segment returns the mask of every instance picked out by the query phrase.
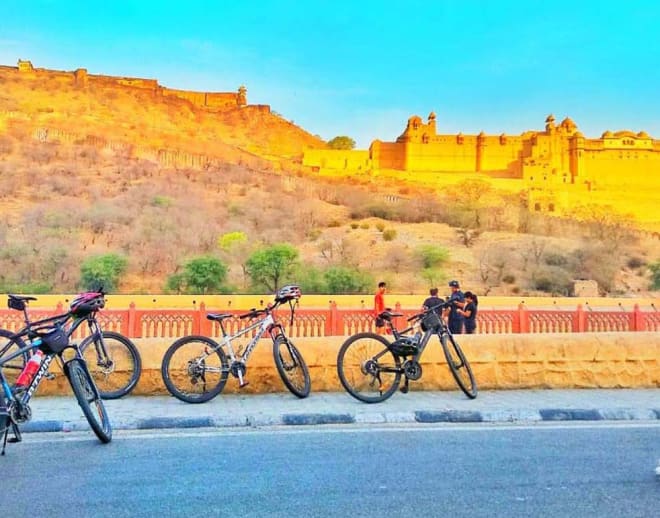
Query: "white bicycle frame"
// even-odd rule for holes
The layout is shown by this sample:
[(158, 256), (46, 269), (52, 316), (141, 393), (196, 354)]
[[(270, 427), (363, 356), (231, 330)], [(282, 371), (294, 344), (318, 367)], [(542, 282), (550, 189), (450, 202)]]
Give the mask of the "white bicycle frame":
[[(247, 361), (258, 341), (275, 323), (273, 316), (269, 313), (261, 320), (249, 325), (235, 334), (224, 336), (220, 344), (226, 346), (230, 360), (233, 362), (238, 360), (245, 363)], [(257, 328), (260, 328), (251, 341), (247, 345), (240, 355), (236, 355), (231, 342)]]

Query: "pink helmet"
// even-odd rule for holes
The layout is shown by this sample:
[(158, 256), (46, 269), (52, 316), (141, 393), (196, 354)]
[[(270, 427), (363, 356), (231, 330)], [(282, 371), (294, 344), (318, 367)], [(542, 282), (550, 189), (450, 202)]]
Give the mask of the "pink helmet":
[(80, 294), (74, 298), (70, 304), (70, 312), (77, 317), (82, 317), (90, 314), (102, 309), (105, 305), (104, 293), (94, 292), (86, 292)]

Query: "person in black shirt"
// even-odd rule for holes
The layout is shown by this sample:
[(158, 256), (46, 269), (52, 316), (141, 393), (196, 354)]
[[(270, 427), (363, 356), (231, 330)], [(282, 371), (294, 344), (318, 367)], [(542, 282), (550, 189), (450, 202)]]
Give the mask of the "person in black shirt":
[[(440, 305), (445, 301), (438, 297), (438, 288), (431, 288), (429, 292), (430, 296), (423, 302), (422, 310), (427, 310)], [(441, 313), (441, 308), (437, 308), (435, 311), (440, 317)]]
[(458, 312), (459, 309), (463, 309), (465, 304), (463, 292), (460, 289), (459, 281), (453, 280), (448, 284), (452, 292), (448, 299), (451, 304), (450, 309), (447, 316), (448, 326), (452, 334), (460, 334), (463, 332), (464, 318), (462, 314)]
[(464, 317), (465, 334), (473, 334), (476, 329), (476, 321), (478, 301), (477, 296), (470, 291), (466, 291), (464, 295), (465, 299), (465, 304), (463, 308), (456, 311)]

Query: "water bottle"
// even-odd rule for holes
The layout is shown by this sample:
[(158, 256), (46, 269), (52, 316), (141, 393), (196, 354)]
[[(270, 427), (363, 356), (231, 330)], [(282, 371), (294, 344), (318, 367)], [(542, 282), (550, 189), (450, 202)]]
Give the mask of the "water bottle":
[(34, 354), (30, 357), (23, 370), (16, 380), (16, 387), (25, 387), (29, 386), (40, 367), (43, 359), (43, 353), (41, 350), (37, 349)]

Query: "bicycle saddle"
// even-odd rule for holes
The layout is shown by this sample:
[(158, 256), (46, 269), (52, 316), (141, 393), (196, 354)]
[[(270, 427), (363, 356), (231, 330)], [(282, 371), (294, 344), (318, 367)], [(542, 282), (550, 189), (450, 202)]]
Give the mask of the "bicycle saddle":
[(230, 318), (234, 315), (230, 314), (207, 314), (206, 318), (210, 320), (217, 321), (221, 321), (227, 318)]
[(386, 310), (379, 314), (378, 316), (384, 320), (388, 321), (392, 321), (390, 320), (395, 317), (400, 317), (404, 315), (400, 313), (394, 313), (390, 311), (392, 310), (387, 309)]

